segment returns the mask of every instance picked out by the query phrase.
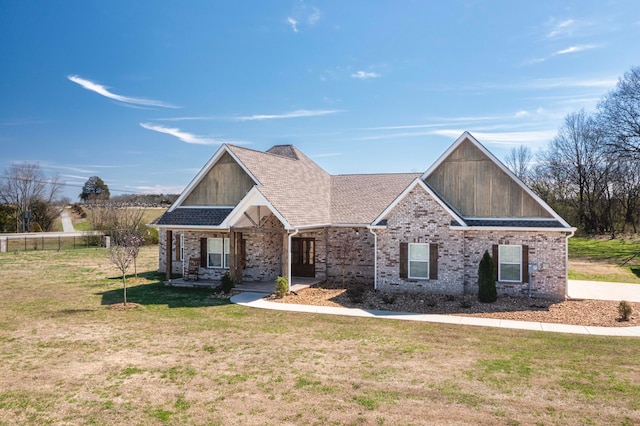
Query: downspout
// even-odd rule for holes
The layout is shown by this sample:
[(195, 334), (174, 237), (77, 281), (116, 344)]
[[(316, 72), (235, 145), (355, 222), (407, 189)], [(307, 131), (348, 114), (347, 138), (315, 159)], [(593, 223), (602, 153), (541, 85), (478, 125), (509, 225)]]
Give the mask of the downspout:
[(377, 282), (377, 233), (374, 232), (372, 228), (368, 226), (369, 227), (367, 227), (370, 233), (374, 235), (374, 291), (377, 291), (378, 287)]
[(288, 268), (287, 275), (289, 282), (289, 290), (291, 289), (292, 285), (292, 270), (291, 253), (292, 237), (298, 234), (300, 230), (296, 228), (294, 232), (289, 234), (288, 237), (288, 254), (287, 259), (288, 263), (287, 268)]
[(568, 294), (568, 262), (569, 262), (568, 257), (568, 239), (574, 236), (577, 229), (575, 228), (571, 228), (570, 233), (567, 234), (565, 241), (565, 294), (565, 298), (570, 297)]

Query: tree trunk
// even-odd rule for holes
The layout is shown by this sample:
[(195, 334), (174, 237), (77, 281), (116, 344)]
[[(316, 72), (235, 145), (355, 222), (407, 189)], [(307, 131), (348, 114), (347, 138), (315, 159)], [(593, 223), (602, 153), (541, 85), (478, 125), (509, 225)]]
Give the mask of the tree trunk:
[(123, 288), (124, 302), (124, 306), (128, 305), (127, 304), (127, 290), (126, 281), (126, 277), (123, 273)]

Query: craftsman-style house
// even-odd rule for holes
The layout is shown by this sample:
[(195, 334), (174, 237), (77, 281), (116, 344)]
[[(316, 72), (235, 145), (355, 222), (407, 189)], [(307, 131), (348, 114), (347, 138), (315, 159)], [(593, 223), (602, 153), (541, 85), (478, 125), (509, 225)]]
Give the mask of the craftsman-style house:
[(189, 263), (194, 263), (200, 278), (218, 280), (226, 273), (243, 284), (273, 280), (279, 275), (291, 277), (302, 276), (336, 282), (348, 281), (368, 284), (383, 292), (400, 292), (457, 294), (477, 292), (477, 269), (485, 249), (492, 253), (496, 266), (497, 286), (500, 294), (565, 298), (567, 279), (567, 240), (575, 230), (515, 176), (469, 133), (465, 131), (425, 173), (346, 175), (330, 175), (292, 145), (278, 145), (264, 152), (223, 144), (166, 213), (156, 221), (160, 236), (160, 269), (169, 277), (184, 274)]

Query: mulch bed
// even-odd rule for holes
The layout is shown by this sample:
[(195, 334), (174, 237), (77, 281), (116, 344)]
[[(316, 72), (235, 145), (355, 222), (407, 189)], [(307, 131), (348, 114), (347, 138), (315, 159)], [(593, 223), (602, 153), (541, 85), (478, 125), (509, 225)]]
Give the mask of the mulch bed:
[(402, 294), (387, 294), (366, 290), (360, 294), (349, 293), (344, 289), (316, 288), (312, 287), (300, 291), (296, 294), (291, 293), (282, 298), (270, 296), (266, 299), (276, 302), (284, 303), (382, 310), (429, 314), (439, 314), (469, 316), (524, 321), (569, 324), (575, 325), (615, 327), (640, 325), (640, 303), (630, 303), (633, 310), (629, 321), (620, 321), (618, 310), (619, 301), (585, 300), (576, 300), (556, 301), (538, 298), (516, 297), (501, 297), (494, 303), (485, 304), (478, 301), (476, 297), (470, 295), (458, 296)]

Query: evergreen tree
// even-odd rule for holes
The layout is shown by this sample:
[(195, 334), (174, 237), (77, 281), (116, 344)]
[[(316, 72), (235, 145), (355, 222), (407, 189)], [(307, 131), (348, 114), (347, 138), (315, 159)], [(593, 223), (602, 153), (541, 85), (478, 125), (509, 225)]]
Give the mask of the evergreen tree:
[(110, 198), (110, 194), (108, 186), (104, 182), (100, 177), (96, 176), (92, 176), (87, 180), (83, 186), (82, 191), (79, 196), (80, 199), (84, 201), (107, 200)]
[(478, 301), (485, 303), (491, 303), (497, 301), (497, 295), (495, 271), (495, 266), (493, 260), (488, 251), (485, 251), (479, 266), (478, 273)]

